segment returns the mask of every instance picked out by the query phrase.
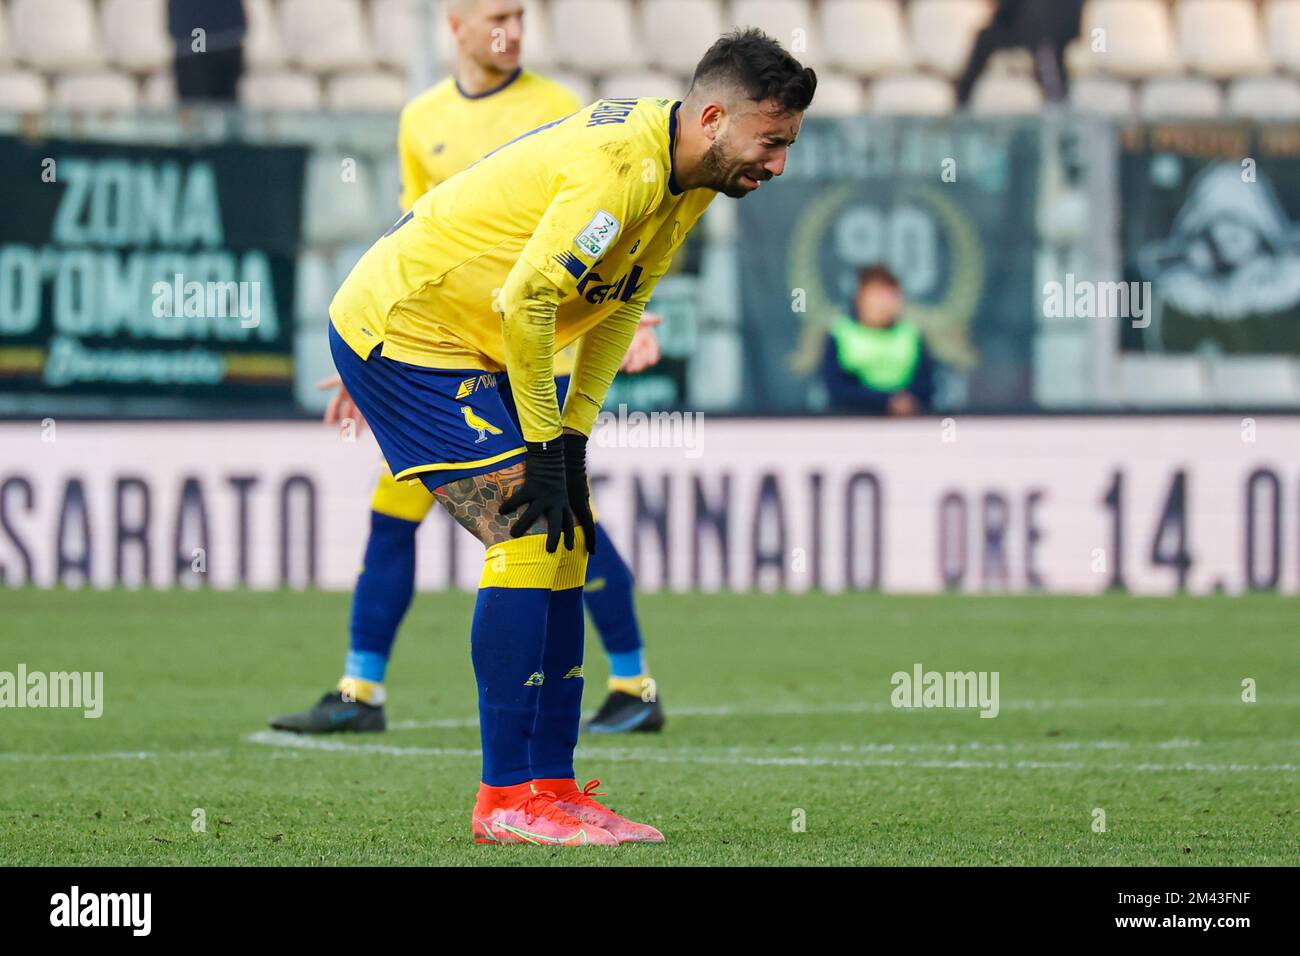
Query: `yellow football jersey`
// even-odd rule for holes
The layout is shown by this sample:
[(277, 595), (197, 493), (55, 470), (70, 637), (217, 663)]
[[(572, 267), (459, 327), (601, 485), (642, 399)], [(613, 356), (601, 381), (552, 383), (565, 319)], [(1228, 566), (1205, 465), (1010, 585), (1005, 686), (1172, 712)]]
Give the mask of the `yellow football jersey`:
[(329, 312), (335, 328), (352, 349), (365, 358), (381, 341), (387, 358), (430, 368), (505, 370), (506, 360), (498, 296), (517, 260), (526, 263), (556, 286), (562, 297), (555, 319), (554, 349), (558, 352), (628, 303), (644, 306), (679, 246), (717, 193), (707, 189), (682, 190), (675, 181), (672, 156), (679, 102), (663, 98), (601, 99), (574, 114), (525, 133), (424, 194), (362, 257), (333, 298)]
[(408, 210), (422, 194), (514, 137), (543, 124), (576, 112), (582, 105), (571, 91), (557, 82), (520, 68), (499, 86), (478, 94), (464, 94), (454, 76), (448, 77), (409, 102), (402, 111), (399, 122), (398, 145), (401, 174), (401, 211)]

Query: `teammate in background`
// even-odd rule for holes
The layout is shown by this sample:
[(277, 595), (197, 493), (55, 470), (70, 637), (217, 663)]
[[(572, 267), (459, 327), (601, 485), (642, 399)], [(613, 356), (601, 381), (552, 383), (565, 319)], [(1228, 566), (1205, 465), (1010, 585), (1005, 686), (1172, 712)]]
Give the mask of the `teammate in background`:
[[(541, 845), (587, 845), (664, 839), (655, 828), (628, 820), (595, 800), (594, 782), (579, 790), (572, 764), (579, 731), (583, 676), (583, 591), (588, 553), (598, 549), (586, 470), (586, 440), (658, 280), (717, 192), (742, 198), (783, 172), (817, 79), (764, 33), (750, 29), (723, 36), (703, 55), (684, 99), (604, 99), (519, 137), (426, 193), (363, 256), (330, 303), (330, 347), (344, 386), (373, 431), (388, 465), (398, 479), (419, 478), (453, 517), (487, 547), (471, 631), (471, 654), (477, 686), (483, 766), (470, 824), (477, 842)], [(557, 401), (554, 356), (573, 342), (579, 343), (563, 409)], [(501, 393), (508, 378), (515, 415)]]
[[(458, 49), (455, 73), (410, 102), (401, 113), (398, 140), (402, 186), (401, 211), (409, 209), (424, 193), (514, 137), (580, 110), (581, 105), (566, 87), (520, 67), (523, 9), (520, 0), (453, 0), (448, 4), (449, 24)], [(416, 532), (433, 505), (434, 495), (418, 480), (398, 481), (384, 468), (372, 499), (371, 529), (352, 607), (349, 650), (338, 686), (305, 711), (271, 719), (271, 727), (305, 733), (385, 730), (385, 674), (398, 628), (414, 597)], [(584, 600), (609, 658), (609, 695), (587, 727), (591, 732), (658, 731), (664, 724), (663, 711), (645, 662), (641, 633), (635, 611), (632, 574), (599, 523), (596, 527), (597, 552), (589, 563)], [(660, 350), (652, 328), (660, 319), (647, 313), (622, 369), (633, 374), (658, 362)], [(331, 425), (346, 419), (364, 423), (345, 392), (339, 391), (328, 405), (324, 420)], [(556, 357), (558, 399), (563, 402), (573, 359), (571, 348)], [(321, 382), (322, 389), (339, 388), (338, 377)]]

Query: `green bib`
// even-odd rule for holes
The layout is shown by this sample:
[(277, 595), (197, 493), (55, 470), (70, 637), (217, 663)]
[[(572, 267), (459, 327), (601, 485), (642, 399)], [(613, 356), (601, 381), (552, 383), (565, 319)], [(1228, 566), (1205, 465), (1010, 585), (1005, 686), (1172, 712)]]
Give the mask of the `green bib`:
[(900, 390), (909, 383), (919, 360), (921, 349), (921, 336), (916, 326), (901, 320), (888, 329), (869, 328), (843, 315), (831, 326), (830, 333), (834, 340), (840, 365), (866, 386), (878, 391), (889, 392)]

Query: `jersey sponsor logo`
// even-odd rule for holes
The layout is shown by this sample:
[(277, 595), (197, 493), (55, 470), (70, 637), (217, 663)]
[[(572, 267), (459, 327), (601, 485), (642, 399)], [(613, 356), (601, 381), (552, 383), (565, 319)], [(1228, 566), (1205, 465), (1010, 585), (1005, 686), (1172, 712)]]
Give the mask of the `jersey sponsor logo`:
[(643, 287), (640, 281), (643, 271), (640, 266), (633, 266), (630, 272), (612, 281), (606, 281), (594, 267), (579, 283), (576, 289), (578, 295), (591, 304), (599, 304), (615, 300), (629, 302)]
[(480, 390), (494, 388), (497, 384), (496, 375), (491, 373), (486, 373), (463, 380), (460, 384), (454, 398), (459, 399), (464, 398)]
[(599, 258), (613, 242), (622, 227), (620, 221), (607, 211), (600, 209), (588, 224), (575, 238), (575, 245), (583, 252), (593, 259)]
[(577, 279), (581, 279), (586, 269), (585, 264), (572, 253), (567, 250), (558, 254), (553, 258), (567, 271)]
[(487, 441), (488, 435), (502, 435), (502, 430), (477, 414), (468, 405), (461, 405), (461, 412), (468, 427), (479, 432), (475, 444)]

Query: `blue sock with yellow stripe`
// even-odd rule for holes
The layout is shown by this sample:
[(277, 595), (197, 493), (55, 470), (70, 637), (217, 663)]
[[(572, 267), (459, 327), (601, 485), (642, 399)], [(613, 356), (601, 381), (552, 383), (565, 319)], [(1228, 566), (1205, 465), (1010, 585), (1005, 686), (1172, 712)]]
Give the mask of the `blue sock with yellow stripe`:
[(584, 618), (582, 587), (551, 591), (544, 662), (547, 678), (541, 692), (538, 717), (531, 749), (532, 774), (534, 778), (574, 778), (573, 755), (579, 738), (583, 687)]
[(377, 683), (384, 681), (387, 664), (399, 625), (412, 602), (415, 577), (415, 536), (420, 524), (372, 511), (370, 536), (367, 543), (363, 566), (355, 588), (351, 610), (350, 647), (345, 664), (345, 677)]
[(596, 551), (588, 560), (584, 600), (609, 659), (611, 677), (627, 679), (640, 678), (646, 674), (642, 637), (634, 606), (633, 581), (631, 572), (601, 524), (596, 524)]
[[(507, 787), (533, 780), (533, 749), (539, 737), (544, 743), (543, 756), (552, 761), (562, 760), (570, 708), (576, 721), (577, 709), (562, 692), (563, 706), (540, 709), (547, 684), (578, 685), (580, 706), (580, 681), (565, 681), (565, 673), (547, 673), (549, 616), (555, 603), (556, 588), (573, 593), (559, 605), (562, 617), (556, 623), (568, 633), (573, 624), (563, 616), (576, 598), (579, 607), (578, 642), (581, 646), (581, 587), (585, 570), (585, 555), (579, 530), (574, 551), (546, 552), (544, 534), (535, 534), (495, 544), (487, 550), (472, 627), (472, 657), (479, 694), (480, 729), (483, 758), (482, 782), (493, 787)], [(571, 763), (576, 732), (568, 746), (567, 763)]]

